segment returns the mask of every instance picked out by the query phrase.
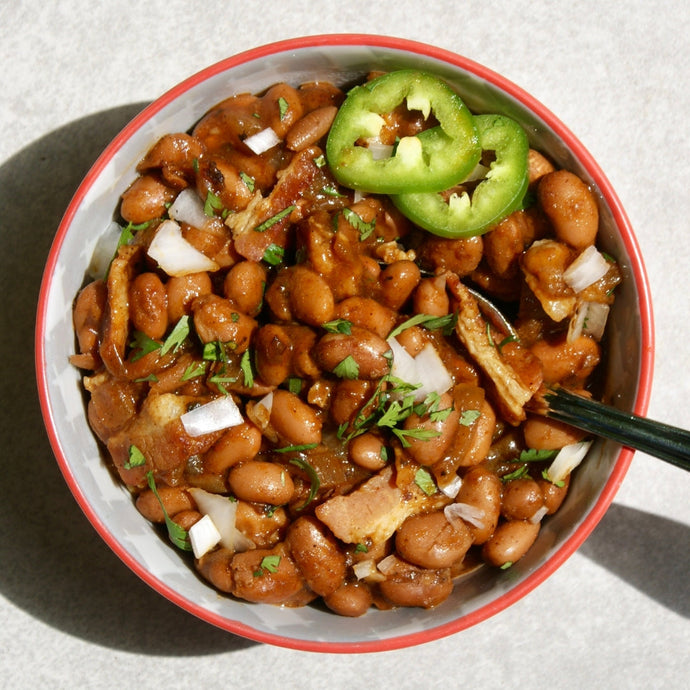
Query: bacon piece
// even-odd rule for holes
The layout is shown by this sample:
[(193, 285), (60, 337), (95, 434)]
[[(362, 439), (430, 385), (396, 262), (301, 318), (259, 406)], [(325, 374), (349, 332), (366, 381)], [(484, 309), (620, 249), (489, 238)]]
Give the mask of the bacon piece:
[(347, 543), (364, 543), (369, 539), (374, 543), (381, 543), (393, 535), (407, 517), (416, 513), (428, 502), (428, 498), (414, 483), (404, 489), (396, 485), (393, 468), (389, 465), (352, 492), (344, 496), (336, 496), (323, 503), (315, 509), (316, 516), (327, 525), (337, 538)]
[[(320, 154), (317, 149), (310, 147), (296, 154), (286, 169), (282, 171), (276, 185), (267, 197), (263, 197), (260, 192), (256, 193), (245, 209), (228, 216), (226, 224), (232, 229), (236, 252), (250, 260), (261, 261), (268, 246), (274, 244), (284, 248), (287, 242), (287, 231), (289, 224), (301, 219), (302, 215), (299, 202), (320, 171), (313, 160)], [(296, 208), (262, 232), (255, 229), (292, 206)]]
[(488, 377), (493, 386), (496, 401), (507, 420), (512, 424), (517, 425), (526, 418), (524, 407), (539, 387), (541, 380), (533, 377), (529, 385), (524, 382), (516, 370), (501, 355), (498, 348), (490, 340), (487, 335), (487, 324), (481, 314), (476, 300), (455, 274), (447, 274), (447, 287), (457, 302), (458, 310), (458, 320), (456, 324), (456, 332), (460, 340), (476, 363)]

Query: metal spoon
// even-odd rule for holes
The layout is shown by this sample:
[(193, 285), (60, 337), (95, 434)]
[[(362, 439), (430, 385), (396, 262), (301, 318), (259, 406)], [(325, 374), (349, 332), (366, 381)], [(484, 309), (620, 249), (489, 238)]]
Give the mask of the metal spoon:
[[(651, 455), (690, 472), (690, 431), (685, 430), (619, 410), (603, 403), (574, 393), (560, 387), (552, 387), (543, 396), (546, 407), (538, 411), (551, 418), (564, 422), (589, 433), (612, 440), (622, 445)], [(518, 337), (514, 327), (499, 309), (487, 298), (475, 290), (468, 288), (476, 300), (480, 310), (493, 326), (507, 336)]]

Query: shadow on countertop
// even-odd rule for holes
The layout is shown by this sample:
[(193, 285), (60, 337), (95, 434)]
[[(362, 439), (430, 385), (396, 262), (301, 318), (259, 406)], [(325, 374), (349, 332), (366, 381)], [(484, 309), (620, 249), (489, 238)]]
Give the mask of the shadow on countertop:
[[(146, 104), (133, 104), (93, 115), (64, 126), (31, 144), (0, 166), (0, 223), (3, 250), (0, 254), (1, 333), (0, 346), (4, 373), (1, 379), (0, 443), (3, 450), (3, 499), (0, 503), (0, 519), (5, 537), (0, 543), (0, 592), (14, 605), (42, 622), (67, 633), (113, 649), (147, 654), (177, 656), (221, 653), (245, 648), (255, 643), (227, 633), (197, 619), (158, 595), (121, 563), (86, 520), (64, 482), (45, 435), (34, 383), (33, 343), (35, 311), (42, 271), (53, 237), (71, 197), (85, 173), (110, 140)], [(688, 543), (688, 526), (615, 504), (580, 551), (661, 604), (685, 617), (690, 617), (685, 563), (678, 556), (678, 545)], [(663, 568), (649, 567), (654, 563), (665, 563)]]
[(242, 649), (254, 643), (198, 620), (154, 592), (115, 557), (88, 522), (67, 487), (49, 446), (38, 404), (34, 372), (34, 319), (42, 273), (54, 234), (78, 184), (107, 144), (147, 104), (143, 103), (119, 107), (80, 119), (44, 136), (0, 165), (0, 230), (2, 241), (0, 256), (0, 356), (4, 372), (0, 380), (0, 445), (3, 449), (0, 518), (4, 536), (0, 543), (0, 591), (10, 602), (46, 624), (103, 646), (137, 653), (180, 656), (210, 654)]

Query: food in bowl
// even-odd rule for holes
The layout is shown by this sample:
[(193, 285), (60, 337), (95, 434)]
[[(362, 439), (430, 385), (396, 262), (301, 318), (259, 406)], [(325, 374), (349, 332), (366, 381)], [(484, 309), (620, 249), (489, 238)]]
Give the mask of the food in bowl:
[[(530, 147), (524, 128), (505, 114), (471, 112), (458, 93), (433, 73), (409, 69), (373, 74), (349, 91), (328, 82), (276, 83), (261, 94), (238, 93), (213, 106), (188, 132), (169, 132), (156, 140), (137, 166), (138, 176), (122, 195), (115, 234), (102, 241), (91, 278), (75, 299), (74, 320), (79, 348), (71, 362), (84, 371), (89, 421), (120, 481), (129, 488), (140, 514), (161, 526), (201, 576), (218, 590), (245, 601), (299, 607), (320, 599), (331, 611), (356, 618), (371, 608), (436, 607), (448, 598), (458, 580), (480, 566), (509, 569), (530, 550), (544, 521), (557, 511), (567, 494), (571, 472), (590, 445), (581, 433), (540, 415), (540, 393), (553, 384), (584, 392), (594, 384), (606, 319), (622, 274), (615, 260), (597, 249), (598, 205), (588, 183)], [(469, 285), (499, 302), (512, 317), (517, 335), (504, 332), (485, 317)]]

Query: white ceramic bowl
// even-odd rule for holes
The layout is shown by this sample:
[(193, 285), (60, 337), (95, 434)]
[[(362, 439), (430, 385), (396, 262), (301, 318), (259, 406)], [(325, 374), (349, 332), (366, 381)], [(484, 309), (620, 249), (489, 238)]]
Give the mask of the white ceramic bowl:
[(243, 603), (221, 596), (195, 576), (176, 551), (159, 538), (135, 508), (130, 495), (109, 473), (87, 422), (79, 372), (67, 362), (75, 347), (70, 311), (100, 234), (110, 224), (120, 195), (134, 179), (136, 163), (161, 134), (189, 129), (211, 106), (237, 91), (259, 92), (281, 80), (295, 85), (318, 78), (344, 86), (362, 78), (369, 71), (413, 67), (435, 72), (455, 87), (473, 112), (503, 112), (521, 122), (534, 146), (590, 183), (597, 191), (601, 217), (600, 245), (619, 260), (624, 276), (608, 327), (608, 355), (604, 366), (606, 399), (622, 409), (644, 414), (647, 408), (652, 372), (653, 332), (649, 290), (640, 252), (625, 212), (601, 169), (571, 132), (541, 104), (512, 83), (472, 61), (440, 49), (400, 39), (363, 35), (332, 35), (301, 38), (268, 45), (226, 59), (185, 80), (146, 108), (115, 138), (88, 173), (67, 210), (48, 256), (37, 313), (36, 358), (39, 393), (45, 422), (54, 453), (71, 491), (96, 530), (124, 563), (161, 594), (198, 617), (234, 633), (255, 640), (303, 650), (331, 652), (367, 652), (412, 646), (460, 631), (495, 614), (525, 595), (552, 573), (581, 545), (608, 508), (629, 466), (632, 453), (610, 442), (596, 442), (574, 479), (566, 501), (558, 513), (546, 521), (531, 552), (508, 571), (483, 568), (457, 586), (449, 599), (433, 610), (404, 609), (382, 612), (373, 609), (360, 619), (341, 618), (316, 607), (289, 609)]

